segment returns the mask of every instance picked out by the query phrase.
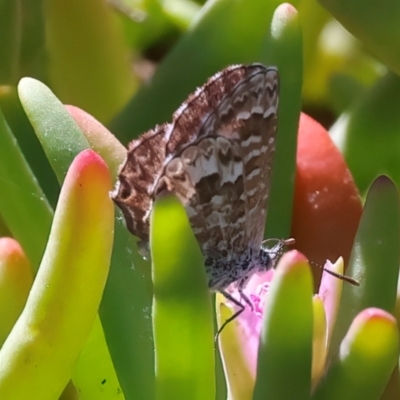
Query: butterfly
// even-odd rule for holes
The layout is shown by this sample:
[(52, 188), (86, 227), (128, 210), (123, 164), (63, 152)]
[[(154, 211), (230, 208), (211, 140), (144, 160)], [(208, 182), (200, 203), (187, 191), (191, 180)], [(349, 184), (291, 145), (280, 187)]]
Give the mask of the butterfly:
[(276, 142), (279, 95), (279, 77), (277, 68), (256, 64), (230, 66), (213, 76), (181, 105), (173, 115), (172, 122), (157, 126), (130, 143), (126, 159), (121, 168), (112, 198), (123, 213), (128, 229), (141, 240), (142, 250), (149, 242), (149, 222), (153, 203), (158, 195), (167, 192), (174, 193), (184, 206), (192, 229), (202, 251), (209, 289), (219, 292), (239, 306), (239, 311), (222, 326), (219, 331), (231, 320), (237, 317), (246, 307), (227, 290), (232, 286), (237, 289), (241, 298), (252, 308), (251, 300), (242, 292), (253, 273), (270, 270), (286, 241), (281, 241), (270, 251), (263, 244), (264, 232)]

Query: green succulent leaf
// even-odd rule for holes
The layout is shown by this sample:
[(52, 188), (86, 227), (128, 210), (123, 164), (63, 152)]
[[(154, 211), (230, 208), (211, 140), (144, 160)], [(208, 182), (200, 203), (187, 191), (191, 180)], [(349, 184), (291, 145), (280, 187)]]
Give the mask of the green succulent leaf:
[(73, 118), (85, 136), (92, 149), (102, 156), (102, 157), (106, 162), (114, 179), (117, 176), (120, 166), (126, 158), (127, 152), (126, 148), (121, 144), (111, 132), (92, 116), (76, 106), (64, 106)]
[(400, 186), (400, 160), (399, 156), (400, 142), (400, 116), (398, 112), (400, 105), (400, 78), (393, 73), (389, 73), (377, 81), (375, 85), (358, 99), (338, 120), (331, 130), (332, 136), (336, 144), (341, 150), (351, 171), (361, 193), (364, 194), (374, 179), (381, 174), (387, 174)]
[(46, 85), (32, 78), (23, 78), (20, 82), (18, 88), (19, 96), (24, 109), (45, 151), (51, 165), (59, 181), (62, 182), (72, 161), (78, 153), (84, 149), (89, 148), (89, 144), (73, 119), (66, 110), (63, 105)]
[(245, 63), (259, 61), (274, 10), (281, 3), (276, 0), (266, 2), (257, 0), (214, 0), (207, 3), (186, 33), (182, 37), (173, 49), (163, 60), (158, 67), (150, 83), (142, 87), (124, 110), (113, 123), (112, 130), (124, 141), (130, 140), (140, 133), (153, 127), (156, 123), (160, 123), (170, 120), (173, 112), (195, 87), (200, 85), (214, 73), (233, 63)]
[(397, 189), (392, 181), (385, 176), (380, 176), (372, 185), (367, 196), (362, 217), (355, 240), (348, 268), (346, 273), (356, 279), (360, 285), (356, 286), (348, 284), (343, 285), (343, 292), (340, 304), (338, 317), (333, 335), (330, 353), (334, 355), (338, 351), (340, 343), (352, 321), (361, 310), (370, 307), (378, 307), (390, 313), (394, 313), (397, 291), (397, 284), (399, 272), (399, 253), (400, 231), (399, 198)]
[(380, 398), (398, 360), (399, 344), (399, 335), (396, 322), (393, 316), (383, 310), (370, 308), (363, 311), (353, 321), (350, 328), (341, 344), (338, 356), (330, 367), (320, 385), (316, 390), (313, 396), (313, 400), (334, 400), (338, 399), (351, 400), (357, 398), (372, 400)]
[(37, 137), (28, 119), (19, 99), (18, 94), (17, 86), (2, 86), (0, 89), (0, 107), (9, 126), (18, 143), (18, 146), (37, 179), (40, 186), (45, 194), (50, 205), (54, 208), (59, 194), (60, 188), (54, 173)]
[(330, 11), (337, 20), (351, 33), (361, 41), (363, 45), (367, 48), (398, 74), (400, 73), (400, 58), (398, 50), (400, 43), (400, 33), (398, 27), (398, 23), (400, 16), (400, 3), (389, 0), (385, 0), (378, 2), (371, 0), (319, 0), (320, 4)]
[(103, 160), (92, 151), (85, 151), (75, 159), (68, 173), (60, 195), (49, 238), (43, 258), (24, 310), (0, 351), (0, 398), (15, 400), (30, 398), (51, 399), (58, 398), (71, 377), (72, 369), (89, 334), (95, 320), (109, 269), (113, 238), (112, 231), (114, 216), (114, 209), (108, 195), (111, 185), (111, 177)]
[(129, 51), (120, 28), (116, 23), (110, 8), (100, 0), (72, 1), (65, 2), (56, 0), (43, 1), (43, 11), (45, 18), (46, 46), (49, 59), (49, 73), (53, 87), (63, 102), (77, 105), (84, 108), (102, 121), (108, 121), (121, 109), (132, 94), (135, 86), (135, 78), (131, 71)]
[(213, 343), (213, 316), (203, 257), (189, 225), (185, 210), (177, 199), (168, 196), (157, 200), (152, 212), (150, 240), (153, 270), (154, 297), (153, 310), (153, 320), (156, 363), (156, 399), (182, 398), (201, 399), (211, 399), (215, 397), (215, 365)]
[(136, 240), (127, 229), (123, 221), (122, 213), (118, 210), (115, 226), (114, 245), (111, 264), (111, 268), (99, 312), (110, 352), (124, 393), (127, 398), (137, 397), (145, 399), (154, 397), (154, 352), (153, 333), (151, 317), (152, 292), (151, 271), (149, 261), (144, 261), (137, 251)]
[[(2, 191), (8, 195), (0, 195), (0, 211), (3, 219), (13, 235), (23, 247), (35, 270), (38, 268), (46, 243), (47, 237), (51, 224), (52, 216), (53, 212), (47, 200), (18, 145), (16, 140), (6, 122), (0, 109), (0, 176)], [(27, 225), (36, 229), (27, 229)]]
[(253, 400), (270, 399), (308, 399), (311, 388), (311, 372), (313, 328), (312, 279), (311, 271), (307, 261), (300, 253), (293, 251), (283, 255), (278, 265), (266, 299), (258, 357), (257, 374)]
[(316, 294), (313, 299), (313, 314), (314, 320), (313, 343), (313, 347), (312, 378), (313, 387), (317, 381), (324, 372), (325, 363), (326, 359), (326, 345), (328, 333), (327, 318), (326, 313), (322, 299)]
[[(154, 390), (154, 367), (152, 333), (150, 314), (151, 310), (151, 285), (150, 268), (144, 264), (136, 249), (135, 240), (125, 227), (120, 212), (118, 211), (115, 226), (115, 237), (110, 272), (100, 308), (100, 315), (108, 346), (122, 387), (127, 397), (131, 394), (139, 395), (143, 398), (150, 398)], [(69, 166), (75, 156), (81, 151), (89, 147), (89, 142), (75, 121), (54, 94), (42, 83), (30, 78), (26, 78), (21, 81), (19, 88), (22, 103), (58, 179), (61, 183)], [(107, 135), (97, 134), (97, 138), (90, 137), (91, 144), (105, 159), (109, 159), (112, 153), (121, 157), (121, 153), (117, 146), (106, 147), (104, 143)], [(117, 165), (111, 162), (112, 174), (115, 177)], [(94, 337), (101, 338), (100, 332)], [(95, 345), (101, 349), (100, 344)], [(43, 238), (45, 244), (46, 235)]]
[(280, 91), (278, 117), (278, 130), (276, 140), (276, 150), (274, 160), (266, 225), (265, 238), (287, 238), (290, 233), (294, 188), (294, 180), (296, 164), (297, 133), (301, 106), (302, 72), (302, 36), (299, 18), (296, 10), (290, 4), (283, 4), (275, 10), (271, 24), (271, 35), (265, 35), (265, 39), (261, 59), (266, 65), (274, 65), (278, 67), (280, 79)]
[[(125, 398), (119, 383), (105, 338), (100, 319), (96, 318), (92, 330), (75, 366), (72, 375), (72, 381), (78, 393), (77, 400), (90, 400), (94, 399), (99, 400), (124, 400)], [(61, 400), (74, 400), (66, 396), (59, 399)]]
[(18, 78), (19, 72), (20, 40), (21, 41), (21, 25), (22, 15), (20, 3), (12, 1), (13, 2), (2, 2), (0, 8), (0, 58), (2, 61), (0, 64), (0, 82), (3, 84), (15, 85)]

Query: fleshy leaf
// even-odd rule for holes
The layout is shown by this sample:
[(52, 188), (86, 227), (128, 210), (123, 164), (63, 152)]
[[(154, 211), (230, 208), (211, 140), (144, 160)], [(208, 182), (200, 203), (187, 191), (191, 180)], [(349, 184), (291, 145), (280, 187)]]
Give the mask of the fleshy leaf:
[(312, 397), (315, 400), (334, 400), (338, 399), (351, 400), (357, 398), (368, 400), (374, 400), (379, 398), (383, 391), (397, 362), (399, 349), (399, 335), (395, 319), (388, 313), (382, 310), (370, 308), (363, 311), (354, 319), (340, 347), (338, 357), (331, 366), (323, 380)]
[(44, 400), (58, 398), (70, 378), (74, 365), (94, 323), (107, 277), (111, 255), (113, 235), (114, 209), (108, 194), (111, 187), (111, 177), (103, 160), (92, 151), (85, 151), (75, 159), (69, 170), (61, 192), (45, 254), (23, 312), (8, 337), (0, 352), (0, 397), (10, 399), (38, 398)]
[(107, 121), (115, 115), (125, 104), (133, 92), (135, 84), (130, 64), (129, 50), (122, 35), (121, 30), (111, 12), (110, 8), (102, 0), (88, 0), (83, 2), (79, 0), (70, 0), (66, 3), (61, 0), (50, 0), (43, 3), (43, 12), (45, 17), (46, 47), (49, 60), (49, 70), (52, 86), (62, 101), (78, 105), (84, 108), (103, 121)]
[(271, 33), (265, 35), (261, 58), (264, 64), (277, 66), (280, 79), (280, 91), (278, 117), (278, 129), (276, 141), (276, 150), (274, 158), (267, 218), (265, 232), (265, 238), (287, 238), (290, 233), (294, 190), (293, 179), (295, 168), (298, 124), (301, 105), (302, 67), (302, 36), (299, 18), (296, 9), (287, 2), (277, 7), (273, 15), (270, 29)]
[(107, 163), (108, 166), (113, 177), (117, 175), (120, 166), (126, 157), (126, 149), (116, 138), (111, 132), (92, 116), (83, 110), (77, 107), (69, 105), (64, 106), (73, 118), (88, 141), (92, 149), (102, 156)]
[[(127, 231), (120, 212), (118, 211), (115, 226), (115, 234), (111, 270), (100, 308), (100, 313), (109, 349), (122, 387), (126, 396), (133, 395), (145, 398), (152, 396), (154, 389), (154, 374), (153, 345), (150, 315), (151, 295), (150, 268), (143, 262), (136, 249), (134, 237)], [(43, 84), (27, 77), (20, 82), (19, 89), (22, 103), (59, 181), (63, 181), (67, 169), (74, 156), (84, 149), (89, 147), (89, 143), (77, 124), (65, 108), (51, 91)], [(88, 135), (92, 144), (106, 161), (110, 161), (112, 155), (117, 155), (121, 160), (121, 152), (118, 148), (100, 128), (100, 124), (95, 124), (92, 119), (91, 128), (95, 128), (96, 134)], [(109, 166), (114, 177), (117, 172), (117, 163), (114, 159)], [(100, 331), (95, 337), (101, 337)], [(97, 323), (95, 329), (101, 326)]]
[(18, 85), (19, 96), (24, 109), (48, 157), (50, 163), (59, 181), (62, 182), (67, 171), (72, 161), (77, 154), (84, 149), (90, 146), (73, 119), (65, 109), (63, 105), (46, 85), (32, 78), (23, 78)]
[(93, 329), (91, 331), (87, 341), (84, 346), (77, 362), (74, 367), (72, 378), (73, 383), (79, 393), (79, 400), (91, 399), (102, 400), (124, 400), (125, 398), (119, 383), (104, 335), (100, 320), (99, 318), (96, 318)]
[(152, 213), (151, 222), (150, 243), (153, 268), (154, 299), (153, 308), (153, 320), (156, 361), (156, 399), (193, 398), (194, 394), (200, 399), (210, 399), (215, 397), (215, 368), (213, 342), (213, 324), (211, 300), (204, 268), (204, 261), (196, 240), (190, 228), (184, 208), (175, 197), (167, 196), (156, 201)]
[(0, 19), (0, 58), (2, 61), (0, 64), (0, 80), (1, 84), (15, 85), (19, 74), (20, 51), (21, 29), (22, 12), (21, 5), (17, 2), (2, 3)]
[(151, 128), (157, 123), (162, 123), (171, 119), (171, 115), (184, 99), (198, 86), (203, 84), (208, 77), (231, 64), (259, 61), (266, 34), (269, 30), (270, 21), (275, 8), (281, 3), (276, 0), (267, 1), (251, 0), (214, 0), (206, 4), (185, 34), (159, 65), (150, 83), (142, 87), (121, 114), (114, 121), (112, 129), (123, 141), (131, 140), (140, 133)]
[[(313, 263), (324, 265), (327, 259), (334, 261), (340, 257), (344, 258), (345, 264), (348, 262), (362, 211), (362, 206), (357, 188), (343, 157), (335, 146), (325, 128), (306, 114), (302, 114), (300, 118), (296, 167), (295, 196), (293, 206), (293, 216), (291, 236), (296, 239), (296, 248), (305, 253)], [(315, 277), (321, 276), (321, 268), (314, 268)], [(317, 284), (319, 279), (315, 279)]]
[(313, 322), (312, 291), (312, 277), (310, 267), (305, 257), (296, 251), (292, 251), (283, 255), (279, 262), (265, 302), (266, 306), (264, 311), (263, 328), (261, 333), (258, 357), (257, 376), (253, 400), (270, 399), (308, 399), (311, 388), (311, 377)]
[(400, 46), (400, 34), (398, 28), (398, 20), (400, 13), (400, 3), (389, 0), (380, 1), (379, 3), (372, 0), (319, 0), (320, 4), (327, 8), (342, 25), (351, 33), (360, 40), (365, 47), (373, 53), (398, 74), (400, 73), (400, 59), (398, 49)]
[(327, 352), (327, 325), (326, 318), (323, 301), (318, 295), (315, 295), (313, 299), (314, 319), (313, 347), (312, 378), (312, 385), (314, 388), (324, 371)]
[[(18, 241), (24, 249), (33, 266), (34, 270), (36, 270), (40, 262), (46, 242), (52, 219), (52, 210), (46, 198), (22, 153), (0, 110), (0, 180), (3, 193), (8, 194), (0, 196), (0, 210), (2, 217), (6, 223), (12, 234)], [(27, 229), (27, 225), (36, 229)]]
[(350, 326), (351, 322), (360, 311), (368, 307), (378, 307), (389, 312), (394, 312), (399, 271), (399, 253), (400, 231), (399, 202), (398, 192), (392, 181), (384, 176), (380, 176), (372, 185), (367, 196), (363, 213), (356, 237), (347, 274), (356, 279), (360, 285), (356, 286), (344, 284), (338, 317), (333, 335), (330, 354), (334, 354), (338, 351), (339, 343)]
[(375, 85), (364, 94), (341, 116), (330, 130), (334, 141), (343, 154), (360, 191), (364, 195), (372, 182), (377, 176), (383, 173), (388, 175), (400, 186), (400, 159), (397, 152), (400, 147), (400, 137), (398, 133), (400, 129), (400, 115), (398, 111), (400, 104), (400, 77), (390, 72), (375, 83)]
[(23, 309), (31, 287), (33, 282), (33, 273), (32, 268), (21, 247), (18, 242), (11, 238), (3, 237), (0, 240), (0, 332), (0, 348), (4, 342)]

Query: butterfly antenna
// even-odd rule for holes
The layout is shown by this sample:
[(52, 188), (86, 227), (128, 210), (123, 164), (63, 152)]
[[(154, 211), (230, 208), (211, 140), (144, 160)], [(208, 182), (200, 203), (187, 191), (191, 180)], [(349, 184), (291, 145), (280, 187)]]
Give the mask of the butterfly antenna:
[[(360, 286), (360, 283), (356, 280), (355, 279), (343, 274), (338, 273), (326, 267), (320, 265), (320, 264), (310, 261), (310, 264), (318, 267), (325, 271), (331, 275), (341, 280), (349, 283), (353, 285), (354, 286)], [(288, 238), (290, 239), (283, 240), (285, 246), (286, 245), (291, 245), (295, 243), (295, 239), (293, 238)]]
[(349, 283), (353, 285), (354, 286), (360, 286), (360, 283), (356, 280), (353, 278), (343, 274), (338, 273), (326, 267), (324, 267), (316, 263), (312, 262), (309, 263), (320, 268), (324, 271), (337, 278), (344, 281)]
[[(322, 269), (322, 270), (339, 279), (349, 283), (353, 285), (354, 286), (360, 286), (360, 283), (356, 280), (346, 275), (335, 272), (330, 269), (319, 264), (311, 261), (310, 264)], [(296, 243), (294, 238), (283, 239), (279, 239), (271, 238), (272, 239), (267, 239), (262, 242), (263, 245), (268, 242), (274, 241), (278, 242), (277, 243), (274, 248), (280, 248), (277, 252), (278, 254), (282, 253), (284, 245), (285, 246), (290, 246)]]

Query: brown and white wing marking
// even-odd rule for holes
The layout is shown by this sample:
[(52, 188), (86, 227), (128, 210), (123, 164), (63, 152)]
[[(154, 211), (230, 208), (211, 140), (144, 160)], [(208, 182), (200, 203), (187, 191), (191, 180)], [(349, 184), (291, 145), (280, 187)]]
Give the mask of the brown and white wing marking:
[(214, 76), (199, 90), (192, 95), (174, 115), (173, 122), (165, 132), (168, 138), (167, 153), (175, 157), (167, 165), (159, 190), (166, 189), (176, 193), (186, 207), (193, 230), (206, 255), (213, 251), (215, 256), (222, 256), (229, 262), (230, 258), (245, 251), (249, 247), (259, 250), (263, 237), (270, 180), (272, 159), (275, 148), (274, 138), (276, 133), (278, 97), (278, 74), (276, 69), (255, 64), (250, 66), (233, 66)]
[(119, 183), (112, 195), (113, 199), (123, 211), (129, 230), (143, 240), (148, 241), (149, 231), (149, 217), (154, 199), (160, 192), (167, 190), (176, 194), (186, 208), (192, 227), (205, 255), (224, 258), (228, 263), (231, 258), (245, 252), (248, 247), (259, 250), (263, 236), (271, 171), (272, 157), (275, 148), (276, 114), (278, 103), (278, 74), (275, 68), (267, 68), (259, 64), (232, 66), (215, 75), (202, 87), (190, 96), (173, 115), (173, 121), (145, 134), (130, 144), (127, 159), (119, 174)]
[(149, 238), (149, 220), (154, 198), (154, 189), (164, 170), (166, 142), (165, 137), (165, 131), (169, 125), (164, 124), (144, 134), (138, 139), (131, 142), (128, 149), (127, 157), (119, 172), (119, 178), (116, 187), (111, 196), (114, 201), (121, 209), (124, 215), (127, 226), (130, 232), (142, 239), (143, 241), (148, 242)]
[(217, 111), (218, 113), (214, 127), (219, 134), (236, 141), (240, 146), (244, 169), (244, 192), (246, 207), (246, 240), (247, 246), (256, 250), (260, 249), (264, 234), (267, 206), (275, 146), (275, 140), (277, 125), (277, 114), (279, 94), (279, 82), (278, 73), (275, 68), (266, 68), (255, 64), (253, 68), (249, 68), (246, 75), (235, 88), (228, 99), (224, 99)]
[(203, 139), (192, 146), (186, 148), (183, 152), (168, 163), (156, 191), (161, 192), (165, 190), (175, 193), (185, 207), (194, 233), (202, 249), (204, 255), (213, 258), (222, 258), (229, 262), (236, 252), (246, 248), (245, 215), (245, 206), (243, 194), (244, 187), (243, 174), (243, 164), (241, 159), (238, 155), (238, 147), (224, 137), (210, 137)]
[[(249, 77), (247, 85), (245, 81), (238, 86), (232, 95), (233, 113), (236, 113), (237, 124), (234, 130), (239, 133), (244, 169), (244, 180), (247, 212), (246, 219), (247, 245), (254, 249), (260, 249), (263, 238), (264, 232), (272, 170), (275, 150), (275, 142), (277, 126), (277, 116), (279, 96), (279, 83), (278, 74), (275, 69), (269, 68), (263, 71), (255, 72)], [(222, 130), (226, 130), (226, 126), (222, 125)]]
[(127, 158), (120, 171), (117, 186), (112, 195), (113, 200), (122, 210), (129, 230), (144, 241), (148, 241), (149, 231), (149, 218), (153, 202), (159, 191), (155, 191), (158, 182), (164, 173), (165, 166), (175, 157), (185, 149), (201, 139), (199, 135), (200, 130), (204, 136), (211, 135), (216, 136), (214, 131), (209, 132), (210, 125), (206, 124), (210, 117), (215, 115), (215, 110), (220, 104), (222, 99), (228, 95), (246, 73), (246, 66), (232, 66), (214, 75), (204, 86), (200, 88), (185, 101), (173, 115), (173, 123), (165, 124), (146, 133), (130, 143)]
[[(244, 188), (240, 187), (239, 180), (235, 186), (236, 193), (241, 196), (239, 202), (233, 201), (232, 197), (227, 199), (230, 203), (229, 207), (235, 206), (235, 210), (221, 226), (232, 226), (240, 229), (246, 233), (239, 247), (237, 241), (232, 249), (239, 254), (246, 247), (260, 249), (263, 238), (275, 146), (275, 140), (277, 125), (277, 114), (279, 95), (279, 78), (276, 68), (255, 64), (248, 66), (232, 66), (211, 78), (200, 91), (193, 94), (188, 100), (174, 115), (174, 120), (166, 134), (170, 136), (167, 148), (177, 154), (189, 144), (184, 140), (186, 131), (190, 134), (190, 143), (196, 143), (205, 138), (226, 138), (237, 160), (241, 159), (240, 165), (243, 170)], [(205, 186), (212, 187), (217, 195), (222, 191), (216, 182), (209, 186), (205, 175), (202, 185), (198, 185), (198, 189), (205, 190)], [(243, 223), (241, 216), (244, 212), (246, 216)], [(232, 196), (233, 187), (229, 187), (230, 196)], [(239, 162), (234, 163), (237, 172)], [(236, 178), (234, 173), (228, 179)], [(224, 237), (228, 237), (229, 232), (225, 232)]]

